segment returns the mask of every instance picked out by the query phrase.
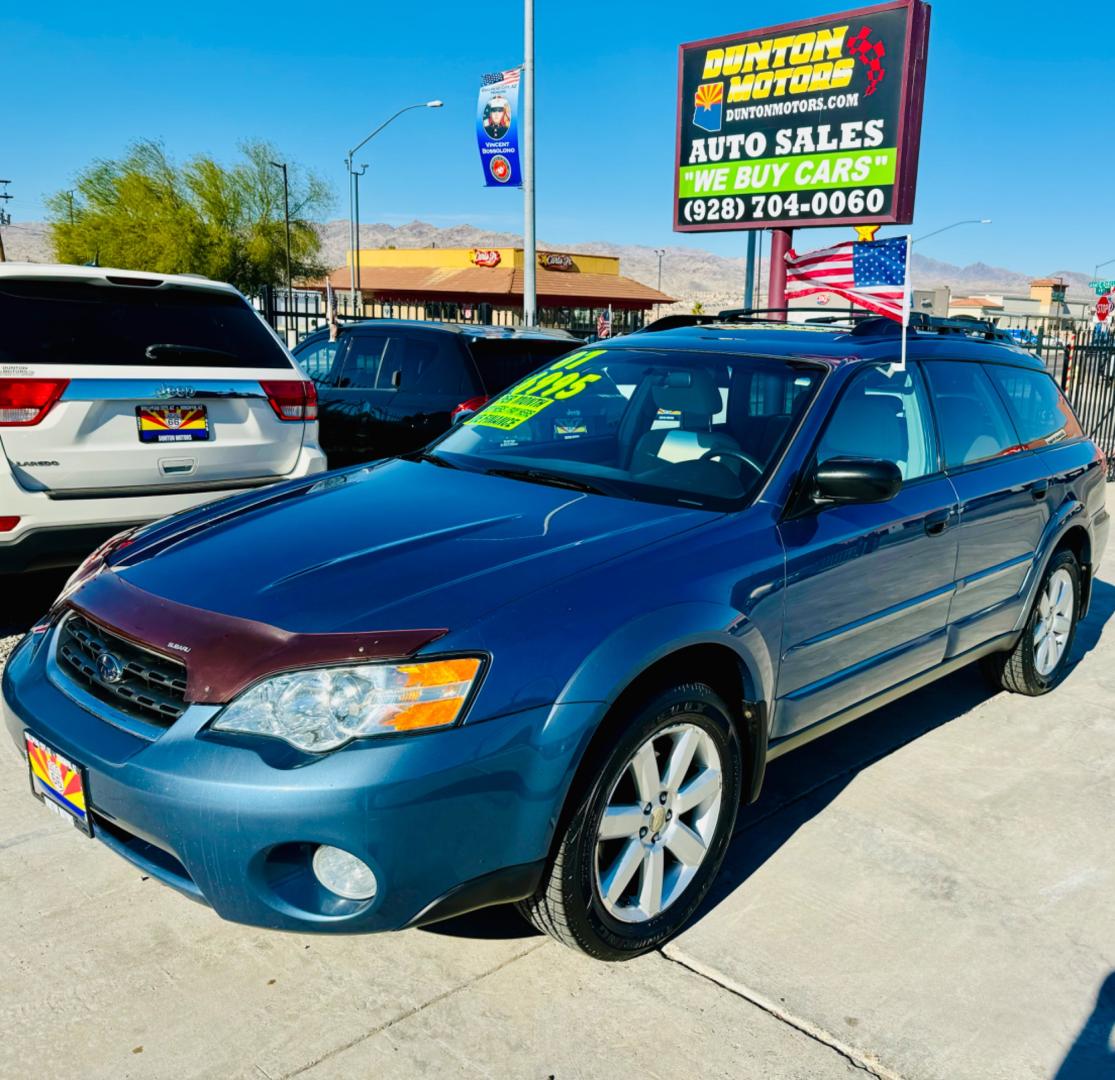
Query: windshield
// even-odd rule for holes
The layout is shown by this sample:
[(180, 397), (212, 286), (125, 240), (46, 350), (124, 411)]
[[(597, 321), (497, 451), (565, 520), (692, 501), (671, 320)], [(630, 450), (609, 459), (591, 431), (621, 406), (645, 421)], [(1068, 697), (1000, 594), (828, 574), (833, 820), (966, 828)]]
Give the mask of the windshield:
[(205, 289), (116, 287), (69, 281), (16, 279), (0, 281), (0, 362), (21, 364), (112, 365), (227, 368), (236, 367), (290, 369), (290, 362), (282, 348), (244, 300), (237, 295)]
[(456, 427), (431, 449), (447, 463), (541, 483), (554, 483), (615, 496), (718, 510), (738, 508), (755, 495), (825, 375), (820, 366), (796, 360), (645, 349), (582, 349), (537, 371)]

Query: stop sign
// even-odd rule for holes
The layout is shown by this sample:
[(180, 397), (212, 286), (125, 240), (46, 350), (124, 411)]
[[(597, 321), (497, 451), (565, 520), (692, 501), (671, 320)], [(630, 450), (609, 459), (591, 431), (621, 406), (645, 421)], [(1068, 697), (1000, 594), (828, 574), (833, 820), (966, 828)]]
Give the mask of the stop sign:
[(1112, 310), (1113, 306), (1111, 295), (1103, 295), (1097, 300), (1096, 307), (1096, 316), (1100, 322), (1105, 321)]

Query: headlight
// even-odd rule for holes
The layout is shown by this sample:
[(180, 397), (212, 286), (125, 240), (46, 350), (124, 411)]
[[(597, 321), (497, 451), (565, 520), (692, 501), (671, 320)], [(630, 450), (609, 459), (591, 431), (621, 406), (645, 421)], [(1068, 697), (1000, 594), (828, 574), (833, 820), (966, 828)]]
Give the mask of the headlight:
[(214, 730), (263, 735), (282, 739), (300, 750), (319, 752), (331, 751), (354, 739), (450, 726), (458, 719), (479, 673), (481, 662), (477, 657), (396, 664), (367, 664), (307, 670), (274, 676), (253, 686), (229, 704), (211, 724)]

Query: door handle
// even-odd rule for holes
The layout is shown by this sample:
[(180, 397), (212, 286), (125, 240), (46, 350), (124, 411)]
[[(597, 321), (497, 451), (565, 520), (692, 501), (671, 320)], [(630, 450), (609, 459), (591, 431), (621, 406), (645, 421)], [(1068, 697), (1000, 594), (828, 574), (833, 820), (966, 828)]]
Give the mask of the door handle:
[(1031, 488), (1031, 494), (1034, 501), (1041, 501), (1045, 499), (1048, 493), (1048, 481), (1042, 481)]
[(927, 516), (924, 521), (924, 528), (927, 535), (932, 536), (938, 536), (944, 533), (950, 527), (952, 516), (952, 512), (948, 510), (944, 510)]

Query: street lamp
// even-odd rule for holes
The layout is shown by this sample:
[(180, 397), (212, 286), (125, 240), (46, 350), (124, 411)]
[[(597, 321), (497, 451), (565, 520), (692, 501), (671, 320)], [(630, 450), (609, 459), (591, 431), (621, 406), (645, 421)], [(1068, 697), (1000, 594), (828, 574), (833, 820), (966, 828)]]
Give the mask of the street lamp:
[(977, 225), (987, 225), (992, 223), (992, 219), (967, 219), (958, 221), (915, 239), (911, 242), (911, 246), (931, 237), (960, 226), (972, 224)]
[(291, 242), (289, 196), (288, 175), (288, 168), (286, 163), (270, 162), (273, 167), (282, 171), (284, 188), (284, 209), (286, 260), (287, 298), (285, 326), (289, 329), (289, 322), (293, 309), (293, 302), (291, 268)]
[(1096, 264), (1093, 274), (1093, 280), (1098, 279), (1098, 270), (1115, 262), (1115, 257), (1104, 262)]
[[(658, 265), (657, 288), (658, 292), (661, 293), (662, 285), (662, 269), (663, 259), (666, 252), (665, 249), (654, 249), (654, 253), (658, 259)], [(659, 302), (656, 306), (656, 315), (660, 313), (661, 304)]]
[(346, 168), (349, 174), (350, 216), (350, 243), (351, 247), (350, 266), (350, 297), (354, 315), (355, 313), (356, 293), (359, 285), (356, 266), (356, 252), (357, 226), (355, 214), (355, 174), (353, 168), (354, 154), (403, 113), (420, 108), (442, 108), (444, 103), (440, 100), (432, 100), (427, 102), (409, 105), (397, 111), (350, 150), (345, 160)]
[(359, 288), (361, 267), (360, 262), (360, 223), (359, 180), (366, 172), (369, 166), (365, 162), (358, 170), (352, 169), (353, 196), (355, 224), (355, 246), (352, 254), (353, 266), (356, 278), (357, 288)]

